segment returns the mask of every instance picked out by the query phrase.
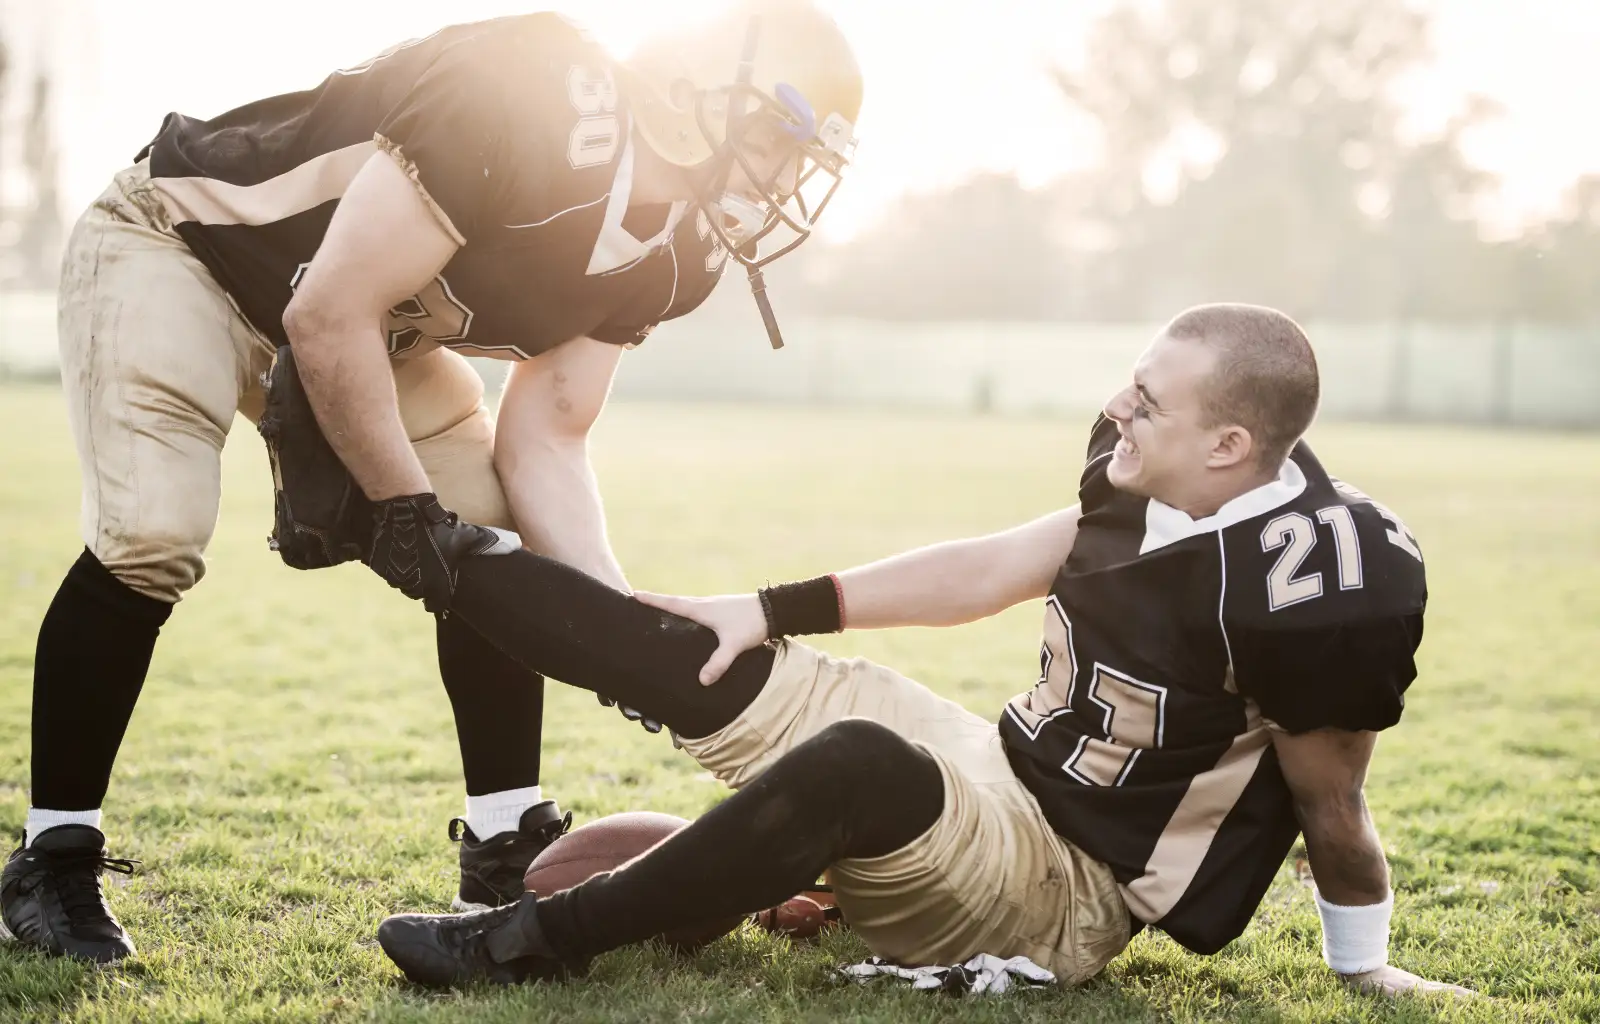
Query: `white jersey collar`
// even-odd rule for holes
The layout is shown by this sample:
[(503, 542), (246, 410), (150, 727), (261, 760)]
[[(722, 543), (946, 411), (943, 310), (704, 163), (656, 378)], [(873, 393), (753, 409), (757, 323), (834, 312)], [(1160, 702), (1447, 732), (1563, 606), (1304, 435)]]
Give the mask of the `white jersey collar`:
[(1297, 498), (1306, 488), (1307, 482), (1302, 470), (1291, 460), (1286, 460), (1276, 479), (1238, 496), (1225, 504), (1213, 515), (1197, 520), (1180, 510), (1154, 499), (1148, 499), (1146, 514), (1146, 529), (1140, 548), (1141, 555), (1198, 535), (1219, 531), (1277, 508)]
[(634, 140), (630, 125), (626, 141), (609, 195), (601, 227), (586, 272), (587, 276), (608, 273), (637, 262), (669, 239), (688, 206), (686, 201), (673, 201), (664, 228), (649, 241), (640, 241), (622, 226), (630, 202), (635, 160)]

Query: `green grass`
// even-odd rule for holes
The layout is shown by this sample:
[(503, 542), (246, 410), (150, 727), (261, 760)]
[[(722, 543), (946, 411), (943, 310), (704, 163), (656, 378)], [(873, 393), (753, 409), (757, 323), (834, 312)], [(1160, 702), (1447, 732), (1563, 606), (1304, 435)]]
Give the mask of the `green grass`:
[[(1322, 965), (1312, 896), (1287, 864), (1248, 932), (1220, 955), (1200, 959), (1159, 936), (1142, 936), (1099, 978), (1079, 989), (964, 1003), (887, 988), (856, 990), (832, 982), (829, 968), (867, 952), (849, 935), (809, 948), (743, 931), (684, 961), (656, 948), (610, 954), (585, 983), (435, 996), (405, 986), (372, 941), (376, 922), (395, 909), (442, 909), (452, 892), (454, 849), (443, 834), (462, 797), (453, 729), (433, 665), (430, 620), (353, 565), (312, 575), (289, 572), (265, 548), (270, 496), (261, 445), (242, 422), (225, 460), (226, 494), (207, 578), (168, 624), (118, 764), (105, 816), (115, 852), (144, 863), (110, 898), (142, 950), (124, 966), (97, 970), (0, 946), (0, 1020), (792, 1021), (855, 1020), (1089, 1021), (1600, 1020), (1600, 695), (1593, 672), (1600, 655), (1600, 438), (1405, 427), (1324, 427), (1313, 438), (1329, 466), (1402, 513), (1428, 553), (1433, 598), (1421, 668), (1404, 721), (1382, 741), (1368, 791), (1394, 870), (1396, 963), (1484, 990), (1493, 1001), (1388, 1003), (1344, 993)], [(636, 586), (692, 593), (719, 592), (828, 570), (932, 540), (1002, 527), (1071, 501), (1087, 423), (873, 415), (848, 411), (619, 406), (606, 413), (595, 448), (616, 549)], [(0, 400), (0, 828), (20, 829), (26, 810), (31, 661), (37, 623), (76, 551), (77, 476), (62, 403), (52, 389), (10, 387)], [(662, 737), (649, 737), (581, 692), (551, 685), (543, 783), (581, 820), (632, 807), (695, 815), (721, 799), (722, 790)], [(824, 646), (885, 661), (988, 716), (1037, 675), (1038, 606), (961, 629), (845, 635)]]

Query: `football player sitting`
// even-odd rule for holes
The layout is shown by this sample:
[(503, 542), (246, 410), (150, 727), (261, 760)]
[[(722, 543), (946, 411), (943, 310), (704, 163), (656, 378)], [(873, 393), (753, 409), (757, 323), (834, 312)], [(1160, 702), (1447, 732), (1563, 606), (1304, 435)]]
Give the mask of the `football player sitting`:
[[(529, 551), (462, 558), (451, 609), (520, 663), (581, 687), (602, 687), (671, 727), (685, 750), (737, 793), (639, 859), (562, 892), (471, 915), (397, 915), (379, 927), (381, 946), (410, 978), (429, 985), (558, 977), (581, 971), (593, 955), (682, 925), (771, 906), (828, 872), (846, 918), (876, 954), (903, 964), (955, 964), (978, 954), (1027, 957), (1069, 984), (1094, 976), (1144, 927), (1160, 929), (1197, 954), (1215, 953), (1244, 930), (1298, 834), (1306, 839), (1328, 966), (1351, 985), (1391, 993), (1459, 988), (1427, 981), (1388, 961), (1392, 895), (1385, 857), (1362, 791), (1377, 734), (1399, 721), (1422, 633), (1427, 590), (1420, 544), (1392, 511), (1329, 474), (1303, 439), (1319, 403), (1315, 354), (1300, 327), (1279, 311), (1244, 305), (1210, 305), (1182, 312), (1153, 341), (1092, 428), (1074, 505), (1002, 533), (930, 546), (833, 575), (744, 595), (698, 598), (622, 594)], [(829, 656), (788, 637), (841, 630), (964, 624), (1035, 598), (1045, 602), (1039, 679), (990, 722), (883, 666)]]

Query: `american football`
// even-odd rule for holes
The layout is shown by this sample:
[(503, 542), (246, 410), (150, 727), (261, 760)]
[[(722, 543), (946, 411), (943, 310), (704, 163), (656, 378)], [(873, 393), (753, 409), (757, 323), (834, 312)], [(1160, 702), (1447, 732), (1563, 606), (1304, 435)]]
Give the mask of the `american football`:
[(825, 929), (843, 923), (843, 915), (833, 899), (831, 892), (823, 890), (811, 890), (791, 897), (779, 904), (756, 913), (754, 923), (765, 930), (797, 940), (816, 939)]
[(1600, 4), (1563, 0), (957, 0), (928, 4), (825, 0), (276, 0), (275, 4), (0, 0), (0, 833), (0, 1022), (909, 1021), (1600, 1022), (1600, 686)]
[[(688, 820), (667, 814), (644, 811), (634, 811), (608, 815), (572, 830), (554, 841), (531, 862), (524, 876), (526, 890), (548, 896), (571, 888), (602, 872), (609, 872), (643, 854), (688, 824)], [(691, 952), (732, 931), (745, 917), (736, 913), (714, 920), (692, 923), (657, 936), (666, 944), (682, 952)]]
[(548, 895), (570, 888), (601, 872), (609, 871), (645, 852), (688, 824), (688, 820), (672, 815), (646, 811), (633, 811), (608, 815), (572, 830), (550, 844), (530, 864), (523, 878), (526, 889)]

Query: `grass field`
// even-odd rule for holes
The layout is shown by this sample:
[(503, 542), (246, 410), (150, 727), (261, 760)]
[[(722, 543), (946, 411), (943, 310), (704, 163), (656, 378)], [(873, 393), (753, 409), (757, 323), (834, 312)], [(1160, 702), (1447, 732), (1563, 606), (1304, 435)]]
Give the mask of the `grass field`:
[[(1398, 890), (1393, 959), (1408, 969), (1475, 986), (1492, 997), (1474, 1004), (1386, 1003), (1344, 993), (1322, 965), (1312, 896), (1287, 864), (1247, 934), (1215, 958), (1192, 957), (1164, 937), (1144, 936), (1084, 988), (976, 1002), (835, 984), (829, 969), (866, 953), (847, 935), (808, 948), (742, 931), (687, 961), (655, 948), (610, 954), (585, 983), (435, 996), (404, 985), (373, 942), (375, 924), (392, 910), (443, 908), (452, 892), (455, 851), (444, 832), (462, 797), (453, 729), (432, 661), (431, 622), (356, 566), (307, 575), (285, 570), (264, 547), (271, 513), (264, 455), (248, 424), (239, 425), (225, 461), (226, 494), (207, 579), (168, 624), (117, 768), (105, 814), (115, 853), (144, 862), (111, 899), (142, 952), (120, 968), (97, 970), (0, 946), (0, 1020), (770, 1021), (895, 1020), (1052, 1021), (1600, 1020), (1600, 686), (1600, 438), (1401, 427), (1328, 427), (1313, 434), (1324, 461), (1406, 517), (1429, 557), (1432, 603), (1418, 680), (1402, 724), (1383, 739), (1368, 789)], [(607, 412), (595, 448), (616, 549), (636, 586), (692, 593), (719, 592), (827, 570), (931, 540), (1002, 527), (1071, 501), (1087, 423), (871, 415), (858, 412), (621, 405)], [(26, 811), (31, 661), (37, 623), (76, 550), (77, 476), (61, 400), (51, 388), (9, 387), (0, 396), (0, 829), (19, 831)], [(649, 737), (582, 692), (551, 684), (543, 785), (581, 820), (633, 807), (696, 815), (723, 792), (662, 737)], [(825, 647), (884, 660), (988, 716), (1036, 677), (1039, 609), (1027, 606), (969, 628), (831, 637)]]

